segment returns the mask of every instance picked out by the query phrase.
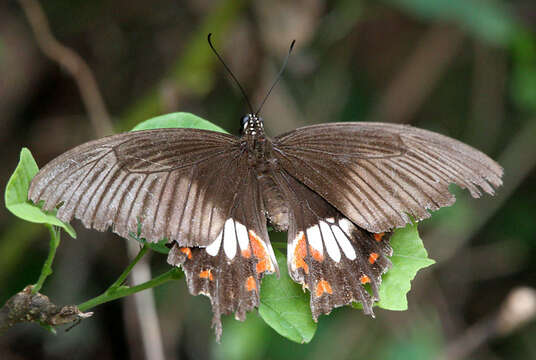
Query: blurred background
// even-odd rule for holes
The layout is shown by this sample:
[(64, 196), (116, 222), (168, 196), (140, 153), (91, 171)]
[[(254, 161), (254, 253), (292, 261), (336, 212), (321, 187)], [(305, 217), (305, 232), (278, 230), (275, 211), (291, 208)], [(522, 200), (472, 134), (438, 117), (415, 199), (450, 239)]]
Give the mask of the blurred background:
[[(532, 321), (511, 330), (491, 326), (498, 313), (510, 318), (501, 305), (517, 286), (536, 286), (536, 3), (532, 0), (493, 1), (489, 0), (312, 0), (284, 1), (207, 0), (105, 1), (42, 0), (42, 14), (31, 0), (0, 2), (0, 139), (3, 162), (0, 178), (2, 191), (17, 163), (21, 147), (29, 146), (40, 167), (69, 148), (109, 132), (108, 117), (115, 132), (128, 130), (141, 121), (157, 115), (177, 111), (193, 112), (236, 134), (241, 116), (249, 109), (206, 43), (208, 32), (256, 106), (272, 83), (292, 39), (297, 42), (284, 75), (262, 110), (268, 134), (274, 135), (307, 124), (340, 121), (379, 121), (407, 123), (454, 137), (486, 152), (505, 168), (505, 184), (494, 198), (471, 199), (468, 193), (456, 189), (458, 202), (421, 224), (420, 232), (431, 257), (438, 263), (418, 273), (409, 296), (408, 312), (376, 311), (376, 320), (363, 315), (361, 311), (344, 308), (320, 318), (316, 335), (309, 344), (299, 345), (282, 338), (252, 312), (245, 323), (225, 318), (222, 343), (217, 346), (210, 325), (211, 313), (208, 298), (189, 296), (183, 279), (155, 288), (156, 319), (139, 318), (131, 297), (94, 308), (96, 314), (67, 333), (60, 329), (56, 337), (34, 324), (16, 326), (0, 339), (1, 359), (142, 359), (147, 357), (173, 359), (416, 359), (451, 358), (492, 359), (536, 359), (536, 323)], [(77, 304), (99, 294), (115, 280), (129, 261), (126, 243), (114, 234), (86, 230), (74, 220), (79, 236), (75, 241), (64, 234), (54, 265), (54, 272), (41, 291), (58, 304)], [(28, 284), (35, 283), (48, 250), (47, 228), (18, 220), (2, 207), (0, 211), (0, 304)], [(168, 270), (163, 254), (151, 253), (149, 265), (154, 275)], [(45, 15), (55, 39), (49, 36), (39, 15)], [(86, 62), (99, 87), (96, 92), (91, 77), (81, 61)]]

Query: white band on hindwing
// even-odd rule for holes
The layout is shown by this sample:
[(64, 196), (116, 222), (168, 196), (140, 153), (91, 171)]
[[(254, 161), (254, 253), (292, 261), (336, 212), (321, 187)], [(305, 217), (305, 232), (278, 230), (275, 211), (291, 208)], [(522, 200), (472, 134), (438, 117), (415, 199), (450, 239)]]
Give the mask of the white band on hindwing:
[[(332, 218), (327, 218), (310, 227), (305, 230), (308, 244), (322, 256), (325, 248), (327, 253), (334, 262), (341, 262), (341, 248), (343, 254), (350, 260), (355, 260), (357, 256), (351, 241), (351, 235), (355, 225), (345, 218), (336, 221)], [(293, 252), (304, 233), (300, 231), (289, 248), (289, 255)]]
[[(258, 236), (253, 230), (249, 230), (245, 225), (232, 218), (226, 220), (222, 229), (213, 242), (208, 245), (205, 249), (208, 254), (213, 257), (218, 255), (223, 241), (223, 250), (226, 256), (229, 260), (233, 260), (237, 253), (237, 244), (240, 249), (240, 251), (245, 252), (251, 251), (259, 253), (265, 253), (270, 257), (267, 266), (267, 270), (271, 272), (275, 271), (276, 259), (272, 247), (267, 245), (265, 241)], [(256, 256), (258, 254), (252, 254)]]

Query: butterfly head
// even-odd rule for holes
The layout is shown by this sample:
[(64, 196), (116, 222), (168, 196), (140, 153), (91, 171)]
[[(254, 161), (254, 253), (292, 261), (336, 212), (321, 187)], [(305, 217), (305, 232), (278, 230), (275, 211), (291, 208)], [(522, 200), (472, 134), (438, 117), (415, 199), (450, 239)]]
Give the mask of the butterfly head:
[(264, 133), (263, 119), (255, 114), (246, 114), (241, 120), (241, 135), (259, 135)]

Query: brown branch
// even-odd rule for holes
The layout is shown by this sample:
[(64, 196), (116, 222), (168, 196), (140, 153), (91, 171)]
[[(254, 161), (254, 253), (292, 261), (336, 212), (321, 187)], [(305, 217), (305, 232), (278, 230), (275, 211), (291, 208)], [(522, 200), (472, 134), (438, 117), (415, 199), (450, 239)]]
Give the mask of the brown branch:
[(60, 65), (73, 77), (79, 89), (84, 104), (86, 108), (93, 126), (98, 137), (102, 137), (113, 133), (110, 117), (100, 92), (95, 78), (86, 62), (75, 52), (71, 49), (61, 44), (53, 35), (43, 9), (36, 0), (19, 0), (19, 3), (24, 12), (35, 35), (37, 44), (46, 56)]
[(12, 296), (0, 309), (0, 335), (18, 323), (25, 322), (37, 322), (46, 325), (54, 326), (76, 322), (94, 315), (90, 312), (84, 313), (80, 311), (76, 305), (68, 305), (60, 307), (52, 303), (48, 297), (40, 293), (32, 294), (33, 285), (28, 285), (22, 291)]

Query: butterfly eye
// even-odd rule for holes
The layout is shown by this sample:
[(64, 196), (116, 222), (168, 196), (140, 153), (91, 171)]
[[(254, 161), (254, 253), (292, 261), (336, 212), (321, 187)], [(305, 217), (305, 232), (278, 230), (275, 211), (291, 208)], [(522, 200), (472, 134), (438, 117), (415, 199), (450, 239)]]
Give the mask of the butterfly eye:
[(245, 128), (250, 120), (250, 116), (248, 115), (244, 116), (241, 120), (241, 125), (242, 129), (246, 129)]

